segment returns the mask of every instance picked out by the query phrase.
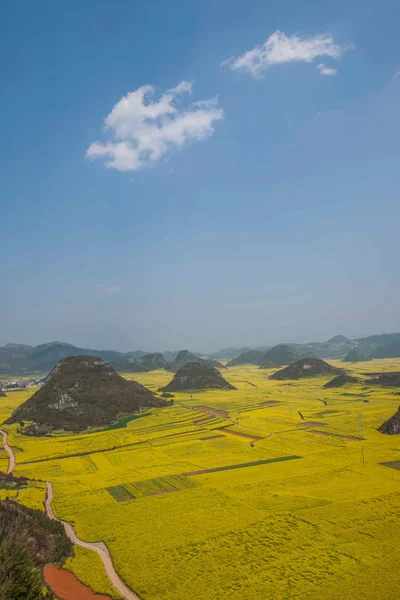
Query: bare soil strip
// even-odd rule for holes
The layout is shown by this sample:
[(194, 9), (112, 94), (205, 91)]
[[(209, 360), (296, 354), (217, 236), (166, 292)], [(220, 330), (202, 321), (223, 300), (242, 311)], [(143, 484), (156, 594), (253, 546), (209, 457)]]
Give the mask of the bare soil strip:
[(44, 577), (47, 584), (56, 597), (62, 600), (112, 600), (109, 596), (94, 594), (91, 589), (83, 584), (70, 572), (55, 565), (46, 565), (44, 568)]
[(379, 463), (383, 466), (389, 467), (398, 470), (400, 470), (400, 461), (398, 460), (396, 461), (387, 462)]
[(56, 517), (51, 506), (53, 491), (52, 485), (50, 482), (46, 482), (47, 494), (46, 492), (45, 507), (47, 516), (51, 519), (56, 520), (63, 524), (66, 533), (69, 538), (74, 544), (97, 552), (102, 560), (103, 564), (112, 584), (126, 600), (140, 600), (140, 598), (131, 590), (127, 587), (119, 576), (115, 569), (107, 546), (102, 542), (94, 542), (92, 543), (86, 542), (78, 538), (71, 524)]
[(195, 406), (197, 407), (192, 407), (196, 410), (207, 413), (213, 416), (217, 416), (231, 420), (231, 418), (228, 412), (224, 410), (221, 410), (210, 407), (204, 406)]
[(253, 387), (257, 388), (258, 386), (253, 383), (252, 383), (249, 381), (245, 380), (243, 381)]
[(310, 427), (314, 427), (325, 426), (326, 424), (320, 422), (310, 421), (305, 421), (301, 423), (300, 422), (299, 427), (305, 427), (303, 428)]
[(353, 441), (363, 441), (363, 438), (352, 436), (348, 436), (332, 433), (327, 432), (323, 431), (311, 430), (307, 432), (311, 433), (326, 436), (333, 437), (346, 440)]
[(0, 430), (2, 437), (3, 446), (9, 457), (9, 461), (8, 465), (7, 474), (12, 474), (14, 470), (15, 466), (15, 455), (8, 443), (8, 434), (5, 430)]
[(214, 418), (210, 415), (209, 416), (193, 421), (194, 426), (195, 425), (204, 424), (208, 422)]
[(219, 431), (223, 431), (223, 432), (242, 437), (256, 441), (258, 441), (264, 439), (263, 437), (252, 434), (248, 434), (236, 431), (231, 430), (228, 428), (219, 428)]

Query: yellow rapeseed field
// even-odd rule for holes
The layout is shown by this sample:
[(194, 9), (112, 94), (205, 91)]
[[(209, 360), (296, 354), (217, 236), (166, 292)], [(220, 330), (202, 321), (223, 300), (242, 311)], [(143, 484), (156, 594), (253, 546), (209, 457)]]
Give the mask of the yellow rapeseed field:
[[(400, 523), (400, 471), (380, 464), (400, 459), (400, 437), (380, 434), (376, 428), (396, 411), (400, 401), (395, 389), (368, 386), (363, 380), (368, 372), (400, 370), (400, 360), (375, 360), (367, 363), (347, 364), (346, 368), (361, 379), (360, 383), (335, 389), (323, 389), (329, 377), (280, 382), (267, 379), (271, 371), (251, 366), (228, 368), (223, 374), (238, 390), (175, 393), (174, 406), (149, 411), (147, 415), (129, 422), (126, 427), (101, 432), (33, 439), (17, 434), (17, 426), (7, 427), (17, 458), (16, 474), (54, 483), (54, 512), (72, 523), (81, 539), (106, 542), (121, 578), (145, 600), (240, 600), (396, 600), (400, 597), (398, 532)], [(98, 592), (111, 593), (101, 565), (92, 552), (78, 550), (67, 566)], [(135, 379), (154, 390), (171, 380), (171, 373), (156, 371), (135, 375)], [(0, 416), (3, 420), (28, 395), (24, 393), (0, 400)], [(21, 490), (20, 502), (36, 503), (41, 489), (35, 491)]]
[(74, 546), (74, 556), (68, 559), (65, 564), (64, 568), (74, 573), (77, 578), (83, 583), (88, 586), (96, 593), (105, 594), (116, 600), (120, 600), (122, 598), (112, 585), (106, 573), (101, 559), (98, 554), (91, 550), (78, 546)]

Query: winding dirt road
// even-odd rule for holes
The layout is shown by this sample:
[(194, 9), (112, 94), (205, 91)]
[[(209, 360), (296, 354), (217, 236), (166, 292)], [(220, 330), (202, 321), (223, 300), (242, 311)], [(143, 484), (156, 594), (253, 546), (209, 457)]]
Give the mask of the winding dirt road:
[(52, 508), (51, 503), (53, 495), (53, 490), (51, 482), (46, 482), (47, 494), (46, 492), (45, 507), (47, 515), (50, 519), (59, 521), (63, 525), (68, 538), (76, 545), (95, 551), (100, 556), (110, 580), (114, 586), (126, 600), (140, 600), (140, 598), (131, 590), (127, 587), (119, 576), (115, 569), (107, 546), (102, 542), (95, 542), (91, 543), (81, 540), (76, 534), (71, 524), (65, 521), (57, 519)]
[[(139, 596), (127, 587), (119, 576), (115, 569), (107, 546), (102, 542), (89, 543), (82, 540), (77, 536), (71, 524), (56, 517), (52, 508), (51, 503), (53, 495), (53, 490), (51, 482), (46, 482), (46, 498), (44, 504), (47, 516), (51, 519), (59, 521), (63, 525), (68, 538), (76, 545), (95, 551), (100, 557), (103, 563), (108, 576), (112, 584), (119, 592), (125, 600), (140, 600)], [(16, 465), (15, 455), (8, 443), (8, 434), (5, 430), (0, 430), (1, 435), (4, 448), (8, 454), (9, 458), (7, 474), (12, 474)]]
[(6, 473), (8, 474), (12, 474), (14, 470), (15, 466), (15, 455), (11, 447), (9, 446), (8, 441), (8, 434), (5, 430), (0, 430), (0, 432), (2, 436), (2, 440), (5, 451), (8, 453), (9, 459), (8, 468)]

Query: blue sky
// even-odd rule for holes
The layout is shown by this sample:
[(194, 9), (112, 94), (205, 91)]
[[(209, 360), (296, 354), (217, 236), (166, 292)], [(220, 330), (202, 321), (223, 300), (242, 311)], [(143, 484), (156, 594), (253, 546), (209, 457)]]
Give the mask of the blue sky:
[(327, 338), (340, 332), (351, 337), (400, 330), (399, 299), (399, 209), (400, 57), (398, 4), (354, 1), (320, 2), (202, 1), (141, 1), (31, 2), (18, 0), (3, 7), (0, 34), (2, 140), (0, 151), (2, 231), (0, 344), (12, 341), (35, 344), (57, 339), (87, 347), (154, 350), (189, 348), (210, 351), (229, 345), (259, 345)]

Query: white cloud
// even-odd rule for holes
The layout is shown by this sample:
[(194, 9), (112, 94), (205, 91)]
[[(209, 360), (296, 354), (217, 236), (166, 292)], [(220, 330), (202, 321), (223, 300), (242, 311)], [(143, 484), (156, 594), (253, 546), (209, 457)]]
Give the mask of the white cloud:
[(329, 67), (322, 63), (318, 63), (320, 64), (317, 64), (317, 69), (321, 75), (330, 76), (336, 75), (338, 70), (337, 68)]
[(328, 34), (315, 35), (309, 38), (302, 38), (297, 34), (290, 36), (281, 31), (277, 30), (261, 45), (256, 46), (251, 50), (245, 52), (240, 56), (236, 57), (232, 57), (222, 62), (220, 66), (228, 66), (234, 71), (243, 69), (255, 77), (262, 77), (263, 73), (269, 66), (279, 64), (296, 61), (311, 62), (317, 57), (322, 56), (328, 56), (334, 59), (339, 59), (345, 52), (353, 47), (349, 45), (342, 45), (334, 43), (332, 36)]
[(195, 140), (201, 140), (211, 135), (214, 131), (214, 122), (224, 118), (223, 108), (218, 107), (218, 99), (210, 99), (194, 102), (182, 108), (178, 105), (182, 94), (192, 94), (192, 83), (183, 80), (175, 87), (166, 91), (159, 100), (153, 101), (150, 97), (154, 94), (155, 88), (149, 85), (143, 86), (121, 98), (113, 108), (105, 120), (105, 128), (110, 138), (105, 142), (95, 141), (89, 147), (86, 153), (88, 159), (103, 158), (107, 167), (123, 171), (134, 171), (148, 166), (158, 160), (172, 149), (182, 148), (186, 143)]
[(111, 294), (115, 294), (120, 292), (121, 291), (121, 287), (117, 286), (111, 286), (109, 287), (107, 286), (103, 283), (99, 284), (98, 283), (95, 287), (99, 289), (103, 289), (106, 293)]

